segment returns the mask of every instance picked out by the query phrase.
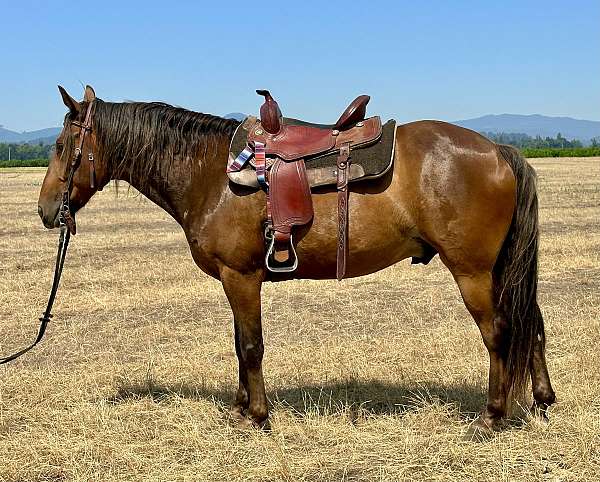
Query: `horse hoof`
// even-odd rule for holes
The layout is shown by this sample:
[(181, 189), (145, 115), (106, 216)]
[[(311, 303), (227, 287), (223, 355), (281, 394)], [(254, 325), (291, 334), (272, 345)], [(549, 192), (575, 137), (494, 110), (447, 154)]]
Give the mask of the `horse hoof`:
[(228, 412), (231, 419), (237, 422), (242, 420), (246, 418), (244, 413), (244, 409), (242, 407), (234, 406)]
[(493, 437), (495, 430), (494, 425), (488, 423), (479, 416), (473, 423), (471, 423), (463, 437), (463, 440), (473, 442), (484, 442), (489, 440)]
[(234, 428), (238, 430), (244, 430), (242, 431), (253, 430), (261, 430), (267, 432), (271, 430), (270, 422), (268, 418), (262, 421), (258, 421), (249, 416), (239, 415), (241, 416), (236, 416), (232, 413), (232, 418), (234, 418)]
[(243, 416), (242, 417), (236, 420), (235, 421), (234, 425), (235, 429), (245, 431), (257, 428), (253, 420), (247, 417)]
[(547, 427), (550, 423), (548, 414), (547, 407), (539, 406), (536, 404), (534, 404), (531, 409), (530, 414), (530, 421), (543, 427)]

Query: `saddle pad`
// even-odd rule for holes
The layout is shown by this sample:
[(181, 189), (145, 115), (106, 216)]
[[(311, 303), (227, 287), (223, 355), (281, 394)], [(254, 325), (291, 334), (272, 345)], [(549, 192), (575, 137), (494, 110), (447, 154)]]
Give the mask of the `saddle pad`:
[[(395, 144), (395, 130), (396, 124), (395, 120), (390, 120), (383, 125), (381, 138), (375, 144), (351, 150), (350, 158), (351, 160), (349, 176), (350, 183), (364, 179), (372, 179), (383, 176), (392, 167)], [(323, 155), (305, 158), (308, 179), (311, 187), (333, 185), (337, 184), (337, 152), (327, 155)], [(248, 129), (255, 124), (256, 117), (249, 117), (236, 129), (230, 145), (229, 163), (231, 163), (247, 145)], [(244, 169), (238, 172), (227, 173), (233, 183), (255, 188), (259, 187), (254, 166), (254, 159), (251, 159)], [(317, 124), (312, 124), (286, 117), (285, 122), (289, 125), (305, 125), (319, 127), (331, 127)], [(272, 165), (274, 159), (268, 159), (268, 168)]]

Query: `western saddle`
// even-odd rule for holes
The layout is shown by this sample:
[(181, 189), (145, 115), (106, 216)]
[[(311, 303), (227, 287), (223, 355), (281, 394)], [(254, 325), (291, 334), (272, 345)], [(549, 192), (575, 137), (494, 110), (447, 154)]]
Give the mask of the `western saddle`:
[(284, 118), (277, 103), (267, 90), (257, 90), (258, 94), (266, 98), (260, 109), (260, 117), (248, 131), (247, 146), (228, 167), (228, 172), (239, 171), (253, 155), (259, 185), (267, 192), (267, 217), (265, 236), (268, 246), (265, 259), (266, 267), (273, 272), (292, 272), (298, 267), (298, 260), (293, 242), (292, 231), (294, 227), (307, 225), (312, 221), (313, 211), (310, 187), (307, 178), (305, 162), (326, 155), (337, 154), (338, 225), (337, 260), (337, 279), (341, 280), (345, 276), (348, 247), (348, 170), (351, 160), (351, 151), (356, 148), (376, 143), (382, 135), (382, 124), (378, 116), (365, 119), (367, 105), (370, 99), (367, 95), (358, 96), (344, 111), (334, 125), (312, 124), (300, 121), (293, 122)]

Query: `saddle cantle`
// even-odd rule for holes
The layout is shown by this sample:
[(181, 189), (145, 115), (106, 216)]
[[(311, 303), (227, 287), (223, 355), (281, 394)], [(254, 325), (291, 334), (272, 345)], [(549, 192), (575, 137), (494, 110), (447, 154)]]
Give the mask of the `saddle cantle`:
[(343, 279), (346, 269), (348, 222), (348, 183), (354, 180), (381, 176), (391, 168), (395, 135), (395, 121), (389, 121), (383, 126), (378, 116), (365, 119), (367, 105), (370, 99), (367, 95), (358, 96), (344, 111), (336, 123), (331, 125), (313, 124), (293, 119), (284, 118), (278, 105), (269, 92), (265, 90), (256, 91), (266, 99), (260, 109), (260, 120), (250, 116), (242, 123), (232, 138), (231, 152), (227, 172), (233, 183), (262, 188), (267, 192), (267, 227), (265, 231), (268, 247), (265, 259), (267, 268), (274, 272), (290, 272), (296, 269), (298, 262), (292, 239), (293, 228), (310, 224), (313, 216), (310, 186), (336, 184), (338, 192), (338, 216), (337, 279)]

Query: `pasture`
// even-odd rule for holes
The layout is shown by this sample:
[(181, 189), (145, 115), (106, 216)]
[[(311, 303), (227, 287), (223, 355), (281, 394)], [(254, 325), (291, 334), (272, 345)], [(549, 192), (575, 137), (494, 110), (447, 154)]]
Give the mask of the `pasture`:
[[(193, 263), (182, 231), (163, 210), (121, 185), (117, 196), (112, 185), (96, 196), (78, 216), (79, 234), (72, 239), (54, 315), (43, 343), (14, 363), (0, 367), (0, 481), (175, 480), (422, 480), (461, 481), (466, 480), (583, 481), (600, 480), (600, 158), (532, 159), (538, 173), (541, 217), (540, 303), (546, 322), (548, 363), (558, 402), (552, 408), (550, 425), (521, 422), (525, 410), (517, 405), (505, 429), (486, 442), (464, 441), (462, 435), (483, 405), (487, 388), (487, 355), (478, 330), (465, 308), (453, 279), (437, 257), (427, 266), (411, 266), (409, 260), (368, 277), (338, 282), (297, 281), (264, 285), (263, 318), (266, 351), (263, 367), (271, 409), (271, 433), (237, 430), (226, 413), (238, 382), (231, 313), (219, 283), (203, 274)], [(0, 169), (0, 355), (10, 354), (33, 340), (50, 287), (57, 237), (43, 228), (35, 210), (44, 169)]]

